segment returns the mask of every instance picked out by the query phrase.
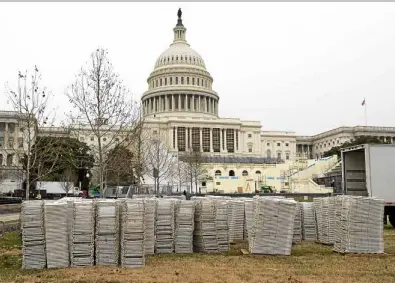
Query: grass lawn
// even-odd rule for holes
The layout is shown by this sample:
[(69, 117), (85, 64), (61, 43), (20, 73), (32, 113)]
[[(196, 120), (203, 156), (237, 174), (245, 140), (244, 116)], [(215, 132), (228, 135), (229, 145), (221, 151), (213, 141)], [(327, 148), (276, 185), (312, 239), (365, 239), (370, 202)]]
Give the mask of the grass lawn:
[(311, 282), (345, 283), (358, 282), (375, 282), (386, 283), (395, 282), (395, 229), (385, 228), (385, 247), (386, 255), (342, 255), (332, 252), (331, 247), (312, 243), (302, 243), (293, 248), (291, 256), (260, 256), (242, 255), (240, 249), (246, 247), (245, 243), (235, 244), (227, 255), (205, 255), (201, 254), (181, 255), (156, 255), (148, 258), (146, 267), (139, 269), (125, 269), (110, 267), (69, 268), (65, 269), (50, 269), (35, 271), (21, 271), (21, 245), (19, 234), (15, 232), (6, 233), (0, 240), (0, 282), (73, 282), (77, 283), (94, 282), (104, 283), (129, 282), (183, 282), (208, 282), (212, 283), (239, 282), (288, 282), (292, 283)]

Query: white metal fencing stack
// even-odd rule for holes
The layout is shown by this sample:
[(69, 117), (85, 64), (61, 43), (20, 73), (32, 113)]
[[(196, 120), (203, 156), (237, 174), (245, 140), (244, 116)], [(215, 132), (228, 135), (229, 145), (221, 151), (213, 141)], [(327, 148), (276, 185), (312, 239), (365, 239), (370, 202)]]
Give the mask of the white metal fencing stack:
[(293, 236), (293, 240), (294, 242), (298, 242), (302, 241), (302, 212), (303, 206), (302, 208), (302, 203), (298, 202), (296, 203), (295, 216), (294, 223)]
[(219, 252), (228, 252), (229, 250), (228, 228), (228, 203), (227, 199), (223, 199), (217, 198), (219, 199), (215, 199), (216, 213), (216, 217), (215, 215), (217, 241), (218, 247)]
[(254, 203), (255, 205), (254, 199), (250, 198), (252, 199), (247, 199), (245, 202), (245, 227), (247, 231), (247, 235), (246, 239), (250, 239), (252, 237), (251, 232), (252, 234), (252, 229), (254, 213)]
[(254, 214), (251, 237), (249, 240), (249, 249), (252, 254), (288, 255), (290, 255), (292, 246), (294, 219), (295, 215), (296, 203), (294, 200), (274, 198), (259, 197), (261, 198), (255, 198), (255, 205)]
[(302, 208), (303, 206), (302, 213), (302, 226), (303, 240), (306, 241), (316, 241), (317, 239), (316, 224), (315, 216), (314, 207), (312, 202), (302, 202)]
[(70, 248), (71, 266), (90, 266), (94, 265), (94, 235), (95, 219), (94, 202), (87, 200), (73, 202), (73, 208), (72, 239)]
[(334, 251), (345, 253), (377, 254), (384, 253), (383, 226), (384, 200), (368, 197), (356, 197), (342, 196), (336, 198), (336, 206), (337, 210), (336, 219), (336, 233)]
[(144, 200), (136, 199), (132, 200), (128, 200), (121, 203), (122, 207), (121, 220), (122, 221), (121, 228), (121, 236), (120, 240), (121, 244), (121, 266), (125, 268), (135, 268), (144, 266), (145, 264), (144, 236), (145, 232), (145, 219), (144, 215), (145, 211), (145, 205)]
[(156, 211), (155, 236), (156, 234), (155, 247), (155, 253), (174, 253), (174, 225), (175, 223), (174, 218), (174, 214), (175, 200), (169, 199), (162, 199), (157, 202)]
[(335, 207), (335, 197), (324, 197), (322, 198), (316, 198), (313, 200), (314, 204), (314, 207), (316, 215), (317, 229), (317, 238), (318, 242), (329, 245), (334, 245), (335, 235), (335, 216), (336, 212)]
[(145, 232), (144, 236), (145, 254), (147, 255), (151, 255), (155, 253), (155, 226), (156, 210), (157, 200), (154, 198), (148, 198), (144, 200), (145, 206)]
[(218, 244), (217, 240), (216, 219), (216, 211), (215, 200), (209, 199), (199, 198), (194, 199), (196, 203), (195, 210), (195, 227), (193, 239), (194, 249), (195, 252), (211, 253), (215, 253), (219, 252)]
[(119, 205), (117, 201), (111, 200), (100, 200), (96, 202), (96, 217), (95, 240), (95, 251), (96, 265), (113, 266), (117, 266), (119, 259)]
[(174, 249), (175, 253), (182, 253), (184, 254), (189, 253), (193, 253), (193, 238), (194, 224), (195, 202), (193, 201), (181, 200), (175, 202), (175, 222), (174, 245)]
[(64, 268), (70, 266), (69, 247), (68, 204), (64, 201), (56, 201), (54, 202), (45, 202), (44, 207), (45, 238), (46, 250), (47, 268)]
[(45, 242), (44, 231), (44, 214), (43, 201), (36, 201), (23, 201), (21, 208), (21, 218), (23, 254), (22, 265), (22, 269), (41, 269), (45, 268), (46, 264)]
[(242, 200), (238, 200), (232, 199), (228, 201), (229, 206), (228, 207), (228, 217), (229, 237), (229, 241), (232, 242), (240, 240), (243, 240), (244, 232), (244, 201)]

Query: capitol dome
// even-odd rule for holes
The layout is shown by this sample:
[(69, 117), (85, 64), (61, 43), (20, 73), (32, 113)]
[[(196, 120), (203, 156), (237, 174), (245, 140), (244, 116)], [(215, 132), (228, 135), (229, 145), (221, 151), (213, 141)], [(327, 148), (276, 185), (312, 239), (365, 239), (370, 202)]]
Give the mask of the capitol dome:
[(216, 92), (212, 90), (213, 79), (210, 74), (206, 69), (205, 63), (199, 53), (192, 49), (186, 39), (186, 29), (182, 23), (181, 12), (179, 9), (177, 25), (173, 28), (174, 36), (173, 43), (157, 59), (153, 70), (147, 80), (148, 84), (148, 90), (142, 95), (143, 114), (146, 116), (192, 116), (203, 116), (218, 117), (218, 104), (219, 98)]

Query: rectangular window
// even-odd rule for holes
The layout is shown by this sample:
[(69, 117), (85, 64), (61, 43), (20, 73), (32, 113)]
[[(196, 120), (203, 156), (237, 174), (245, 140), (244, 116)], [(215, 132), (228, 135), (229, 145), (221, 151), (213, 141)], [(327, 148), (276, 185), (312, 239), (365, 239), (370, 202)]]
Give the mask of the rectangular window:
[(288, 143), (285, 144), (288, 148), (289, 144)]
[(280, 146), (280, 143), (277, 143), (277, 146)]
[(198, 152), (200, 151), (200, 129), (195, 127), (193, 128), (192, 129), (192, 147), (193, 151)]
[(14, 139), (11, 137), (9, 137), (8, 140), (8, 148), (12, 148), (10, 149), (14, 148)]
[(177, 127), (177, 135), (178, 151), (182, 151), (181, 152), (185, 151), (186, 146), (185, 133), (185, 127)]
[(216, 152), (220, 152), (220, 129), (218, 128), (214, 128), (213, 131), (213, 151)]
[(252, 138), (252, 134), (248, 134), (248, 138)]
[(9, 123), (8, 126), (8, 131), (10, 134), (14, 133), (15, 129), (15, 124), (13, 123)]
[(177, 86), (178, 82), (178, 77), (176, 77), (175, 79), (175, 83)]
[(267, 143), (267, 146), (270, 146), (270, 143)]
[(248, 151), (251, 153), (252, 151), (252, 147), (249, 147)]
[(290, 154), (288, 153), (286, 153), (286, 160), (289, 160)]
[(280, 159), (281, 159), (281, 152), (278, 152), (277, 154), (277, 158)]
[(92, 141), (94, 141), (94, 137), (93, 136), (89, 139)]
[(189, 77), (187, 77), (187, 83), (189, 86), (190, 81), (189, 83)]
[(8, 153), (6, 162), (7, 166), (12, 166), (13, 164), (13, 155), (11, 154), (9, 154)]
[(18, 146), (19, 148), (23, 148), (23, 137), (19, 137), (18, 140)]
[(208, 128), (203, 128), (202, 131), (202, 136), (203, 148), (203, 152), (210, 152), (210, 129)]
[(227, 129), (226, 132), (226, 141), (227, 151), (231, 153), (235, 152), (234, 151), (234, 130), (232, 129)]
[(181, 84), (184, 84), (184, 77), (181, 77)]
[(172, 77), (170, 77), (170, 85), (172, 85)]

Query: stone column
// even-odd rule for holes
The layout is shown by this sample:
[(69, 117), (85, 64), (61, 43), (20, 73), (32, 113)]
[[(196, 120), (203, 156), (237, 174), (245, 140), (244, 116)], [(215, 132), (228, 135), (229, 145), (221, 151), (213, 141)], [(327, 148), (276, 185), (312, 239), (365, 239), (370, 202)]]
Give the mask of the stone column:
[(213, 130), (214, 129), (210, 128), (210, 152), (213, 152)]
[(173, 95), (172, 93), (171, 98), (172, 112), (174, 112), (175, 106), (174, 93)]
[(200, 152), (203, 152), (202, 135), (202, 128), (199, 128), (199, 132), (200, 144)]
[(226, 135), (227, 129), (224, 129), (224, 151), (227, 152), (227, 142)]
[(223, 152), (222, 145), (223, 147), (222, 136), (222, 129), (220, 129), (219, 133), (220, 131), (220, 152)]

